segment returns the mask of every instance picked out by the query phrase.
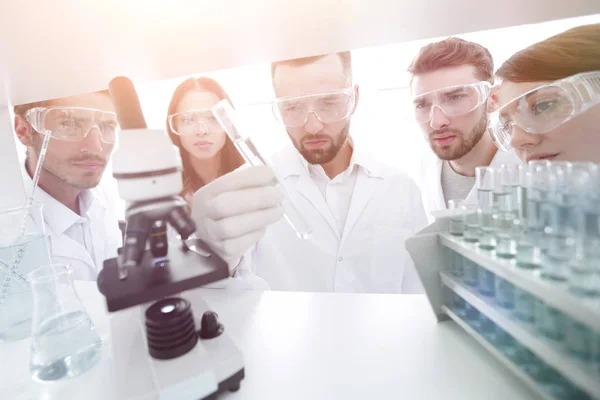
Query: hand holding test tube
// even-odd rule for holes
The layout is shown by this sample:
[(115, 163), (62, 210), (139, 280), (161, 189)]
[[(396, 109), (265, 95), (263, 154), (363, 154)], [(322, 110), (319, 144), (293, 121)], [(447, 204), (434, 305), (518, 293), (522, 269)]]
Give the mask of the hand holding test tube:
[[(239, 124), (236, 120), (235, 112), (227, 100), (222, 100), (212, 108), (213, 114), (231, 140), (246, 162), (252, 166), (263, 165), (268, 165), (265, 159), (260, 153), (252, 141), (249, 136), (244, 136), (239, 129)], [(289, 205), (286, 209), (284, 217), (298, 236), (303, 239), (308, 239), (312, 233), (310, 228), (299, 210), (296, 209), (289, 199), (289, 196), (281, 182), (278, 182), (285, 195), (288, 200)]]

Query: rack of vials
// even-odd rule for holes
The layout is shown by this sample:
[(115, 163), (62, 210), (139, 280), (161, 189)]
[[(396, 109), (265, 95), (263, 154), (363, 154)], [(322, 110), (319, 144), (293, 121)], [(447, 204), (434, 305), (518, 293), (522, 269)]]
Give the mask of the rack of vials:
[(440, 252), (440, 265), (435, 272), (439, 292), (434, 296), (428, 291), (431, 302), (435, 296), (439, 313), (447, 315), (496, 357), (543, 399), (600, 399), (600, 165), (588, 163), (537, 161), (522, 165), (504, 165), (498, 168), (482, 167), (476, 169), (477, 205), (449, 200), (449, 212), (435, 236), (436, 251)]

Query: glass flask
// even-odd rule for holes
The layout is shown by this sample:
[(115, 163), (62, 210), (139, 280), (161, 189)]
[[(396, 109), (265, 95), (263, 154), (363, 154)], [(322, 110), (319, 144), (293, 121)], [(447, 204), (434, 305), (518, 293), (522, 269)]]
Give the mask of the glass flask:
[(28, 275), (32, 287), (33, 299), (33, 328), (30, 358), (30, 372), (33, 378), (38, 381), (56, 381), (61, 379), (75, 377), (85, 372), (95, 365), (100, 360), (102, 349), (102, 342), (74, 289), (72, 278), (72, 270), (70, 266), (61, 264), (54, 264), (39, 268)]
[(43, 265), (50, 264), (50, 258), (43, 220), (41, 203), (36, 203), (30, 206), (0, 211), (0, 341), (13, 341), (25, 338), (31, 334), (32, 304), (32, 298), (30, 285), (27, 279), (27, 274)]

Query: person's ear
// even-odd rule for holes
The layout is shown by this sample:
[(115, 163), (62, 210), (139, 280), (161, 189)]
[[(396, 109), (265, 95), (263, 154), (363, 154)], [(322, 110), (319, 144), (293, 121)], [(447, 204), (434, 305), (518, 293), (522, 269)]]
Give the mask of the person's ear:
[(497, 96), (498, 91), (498, 87), (493, 87), (490, 89), (490, 93), (488, 97), (487, 104), (487, 112), (490, 113), (494, 112), (494, 111), (498, 110), (498, 94)]
[(16, 114), (14, 122), (14, 129), (17, 137), (22, 144), (28, 147), (33, 146), (32, 129), (30, 125), (27, 121), (23, 116)]

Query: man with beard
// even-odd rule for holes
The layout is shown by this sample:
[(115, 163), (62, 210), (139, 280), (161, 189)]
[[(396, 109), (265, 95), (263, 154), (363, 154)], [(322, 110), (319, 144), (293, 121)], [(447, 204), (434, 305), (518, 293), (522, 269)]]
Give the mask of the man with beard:
[(481, 45), (456, 38), (450, 38), (423, 47), (412, 62), (408, 70), (412, 77), (410, 86), (413, 98), (415, 117), (437, 159), (428, 158), (423, 162), (420, 184), (424, 203), (429, 219), (433, 220), (432, 211), (445, 209), (448, 200), (459, 199), (471, 203), (476, 203), (475, 176), (475, 168), (479, 166), (496, 166), (520, 162), (514, 153), (499, 152), (487, 132), (488, 118), (487, 101), (493, 81), (493, 60), (489, 51)]
[(115, 257), (122, 241), (114, 206), (106, 192), (99, 184), (116, 140), (118, 126), (114, 107), (108, 92), (104, 91), (15, 106), (15, 131), (21, 143), (27, 147), (27, 155), (22, 172), (27, 193), (31, 193), (33, 186), (33, 178), (45, 134), (51, 135), (39, 177), (39, 187), (35, 193), (35, 200), (42, 203), (46, 234), (53, 263), (63, 263), (72, 265), (74, 279), (85, 280), (94, 280), (105, 259)]
[(359, 88), (352, 84), (351, 57), (349, 51), (300, 59), (272, 63), (272, 80), (277, 99), (273, 103), (274, 114), (287, 132), (293, 144), (274, 157), (273, 168), (288, 195), (283, 204), (285, 211), (294, 212), (287, 207), (291, 201), (306, 220), (312, 232), (309, 239), (299, 238), (285, 220), (280, 220), (268, 228), (265, 234), (242, 259), (242, 263), (267, 282), (271, 289), (326, 292), (412, 293), (421, 291), (422, 287), (411, 258), (405, 249), (404, 241), (427, 223), (418, 187), (411, 179), (397, 171), (381, 164), (352, 141), (350, 134), (351, 119), (359, 100)]

